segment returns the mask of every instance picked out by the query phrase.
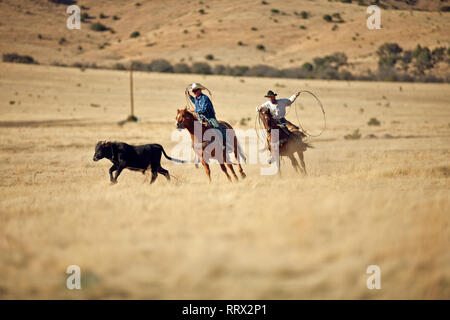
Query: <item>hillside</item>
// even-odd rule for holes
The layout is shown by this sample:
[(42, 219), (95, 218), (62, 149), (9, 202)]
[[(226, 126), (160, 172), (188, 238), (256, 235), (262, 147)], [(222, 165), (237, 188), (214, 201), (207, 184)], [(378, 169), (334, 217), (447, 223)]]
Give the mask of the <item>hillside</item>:
[[(325, 0), (310, 1), (286, 0), (275, 1), (247, 0), (231, 1), (207, 0), (191, 2), (173, 0), (132, 2), (123, 0), (107, 1), (68, 1), (78, 3), (84, 16), (81, 30), (69, 30), (66, 26), (66, 6), (48, 1), (10, 1), (0, 1), (0, 53), (16, 53), (29, 55), (42, 64), (53, 64), (95, 63), (101, 66), (110, 66), (135, 60), (146, 62), (162, 58), (172, 63), (201, 61), (216, 65), (248, 65), (265, 64), (280, 68), (290, 68), (337, 51), (345, 52), (348, 57), (350, 72), (360, 73), (377, 69), (376, 49), (387, 41), (397, 43), (405, 49), (414, 49), (418, 44), (432, 48), (450, 45), (450, 13), (437, 11), (443, 6), (449, 4), (444, 1), (381, 1), (382, 30), (369, 30), (366, 26), (366, 7), (353, 3), (332, 2)], [(342, 19), (342, 23), (326, 22), (323, 15), (338, 13)], [(449, 65), (442, 62), (434, 72), (439, 75), (447, 75)], [(99, 32), (90, 29), (96, 21), (113, 30)], [(130, 38), (131, 33), (138, 31), (140, 36)], [(258, 49), (257, 45), (263, 45), (265, 50)]]

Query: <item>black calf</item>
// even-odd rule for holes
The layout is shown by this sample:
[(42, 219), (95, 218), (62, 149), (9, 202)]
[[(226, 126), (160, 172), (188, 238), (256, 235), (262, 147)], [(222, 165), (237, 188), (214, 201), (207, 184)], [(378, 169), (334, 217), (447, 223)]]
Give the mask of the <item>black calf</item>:
[[(175, 162), (185, 163), (185, 161), (172, 158), (166, 154), (162, 146), (158, 144), (149, 144), (138, 146), (134, 146), (121, 142), (111, 142), (101, 141), (96, 144), (93, 160), (97, 161), (103, 158), (109, 159), (114, 165), (109, 169), (110, 181), (117, 184), (117, 179), (124, 168), (132, 170), (141, 171), (144, 175), (146, 170), (150, 167), (152, 174), (151, 183), (153, 183), (159, 173), (165, 176), (169, 181), (170, 179), (169, 173), (166, 169), (162, 168), (160, 163), (162, 154), (168, 159)], [(113, 177), (113, 172), (116, 171), (115, 177)]]

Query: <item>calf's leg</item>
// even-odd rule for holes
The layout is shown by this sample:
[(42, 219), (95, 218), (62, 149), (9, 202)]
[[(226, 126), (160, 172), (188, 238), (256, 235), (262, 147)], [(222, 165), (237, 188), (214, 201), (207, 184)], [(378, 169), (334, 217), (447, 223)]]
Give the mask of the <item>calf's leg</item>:
[(157, 172), (165, 176), (168, 181), (170, 181), (170, 175), (168, 171), (168, 170), (165, 169), (160, 166), (157, 171), (159, 171)]

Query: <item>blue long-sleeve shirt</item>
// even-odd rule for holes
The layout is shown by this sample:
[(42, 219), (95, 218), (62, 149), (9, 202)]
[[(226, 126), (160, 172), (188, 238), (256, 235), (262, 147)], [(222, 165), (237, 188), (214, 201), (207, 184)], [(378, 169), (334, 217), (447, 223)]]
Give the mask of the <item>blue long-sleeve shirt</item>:
[(215, 119), (215, 112), (211, 101), (208, 96), (204, 95), (206, 94), (202, 94), (198, 97), (199, 98), (190, 96), (190, 100), (195, 104), (195, 111), (196, 113), (205, 117), (208, 119), (213, 118)]

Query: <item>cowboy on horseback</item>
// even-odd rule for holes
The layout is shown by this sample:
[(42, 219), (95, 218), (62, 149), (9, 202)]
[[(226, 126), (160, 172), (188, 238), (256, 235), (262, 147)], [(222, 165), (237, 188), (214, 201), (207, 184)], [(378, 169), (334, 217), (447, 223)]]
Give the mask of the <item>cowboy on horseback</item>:
[[(276, 122), (279, 128), (284, 131), (288, 137), (291, 133), (295, 133), (300, 135), (300, 137), (304, 136), (303, 132), (299, 131), (299, 127), (293, 124), (285, 118), (286, 114), (286, 107), (290, 106), (296, 99), (300, 95), (300, 91), (290, 97), (289, 99), (276, 99), (277, 94), (270, 89), (265, 96), (268, 100), (267, 102), (257, 107), (257, 111), (264, 112), (268, 111)], [(281, 145), (286, 140), (288, 139), (279, 140)]]
[[(224, 141), (226, 141), (226, 133), (224, 129), (220, 125), (216, 117), (214, 108), (212, 103), (209, 97), (202, 93), (202, 89), (207, 89), (199, 83), (193, 83), (190, 89), (191, 89), (195, 96), (194, 98), (189, 92), (189, 89), (186, 89), (185, 93), (189, 98), (195, 106), (195, 110), (191, 110), (189, 111), (194, 112), (198, 115), (199, 119), (207, 123), (211, 127), (220, 131), (223, 137)], [(224, 149), (226, 144), (223, 144)], [(209, 144), (211, 141), (206, 143)]]

